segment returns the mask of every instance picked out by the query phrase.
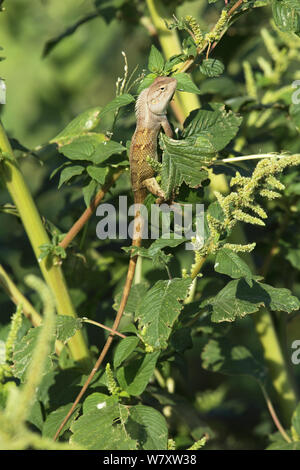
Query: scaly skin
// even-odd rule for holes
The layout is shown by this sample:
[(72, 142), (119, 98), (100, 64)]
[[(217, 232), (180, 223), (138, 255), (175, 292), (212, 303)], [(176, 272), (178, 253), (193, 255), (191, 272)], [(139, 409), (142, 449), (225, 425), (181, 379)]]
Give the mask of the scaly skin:
[[(136, 129), (131, 142), (130, 153), (130, 170), (132, 187), (134, 194), (134, 204), (142, 204), (146, 196), (148, 191), (158, 197), (157, 202), (164, 201), (164, 194), (154, 177), (154, 172), (152, 168), (146, 160), (148, 156), (157, 160), (157, 140), (161, 127), (162, 127), (167, 135), (172, 137), (172, 131), (166, 116), (166, 112), (168, 105), (174, 94), (177, 83), (176, 79), (169, 77), (157, 77), (153, 83), (146, 89), (141, 92), (136, 103), (136, 112), (137, 122)], [(104, 359), (109, 349), (114, 337), (113, 331), (109, 336), (90, 374), (67, 415), (61, 424), (55, 435), (54, 440), (56, 440), (65, 424), (73, 412), (76, 406), (85, 392)], [(111, 330), (117, 331), (128, 299), (134, 276), (137, 259), (137, 256), (133, 256), (130, 260), (121, 302)], [(134, 230), (132, 246), (141, 246), (142, 223), (140, 223), (140, 213), (137, 209), (135, 217)]]
[(130, 150), (130, 162), (131, 180), (135, 203), (142, 203), (147, 195), (147, 190), (163, 200), (164, 194), (154, 177), (154, 172), (152, 168), (146, 160), (148, 156), (157, 160), (157, 139), (159, 132), (162, 126), (167, 135), (172, 137), (172, 131), (166, 116), (167, 107), (174, 94), (177, 83), (176, 79), (169, 77), (158, 77), (149, 87), (141, 92), (136, 104), (136, 111), (137, 123), (135, 132), (132, 139)]

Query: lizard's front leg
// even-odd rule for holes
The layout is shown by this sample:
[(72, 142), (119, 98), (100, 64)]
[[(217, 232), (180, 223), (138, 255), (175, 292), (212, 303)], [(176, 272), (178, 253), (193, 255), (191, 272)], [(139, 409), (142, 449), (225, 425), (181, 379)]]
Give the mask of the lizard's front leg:
[(165, 201), (166, 201), (165, 194), (155, 178), (151, 177), (144, 180), (142, 184), (147, 190), (155, 196), (159, 197), (158, 198), (155, 202), (159, 204)]
[(143, 182), (143, 187), (144, 187), (151, 193), (155, 196), (157, 196), (156, 203), (157, 204), (161, 204), (165, 202), (172, 206), (173, 202), (173, 197), (167, 199), (164, 192), (157, 181), (154, 177), (151, 178), (145, 179)]
[(166, 116), (161, 122), (161, 125), (166, 135), (171, 138), (173, 137), (173, 132), (169, 122)]

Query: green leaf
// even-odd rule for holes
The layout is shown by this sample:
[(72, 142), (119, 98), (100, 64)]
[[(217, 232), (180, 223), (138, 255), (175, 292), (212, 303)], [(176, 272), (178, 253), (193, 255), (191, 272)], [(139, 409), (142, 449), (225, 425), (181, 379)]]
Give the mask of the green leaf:
[[(33, 404), (30, 411), (29, 415), (26, 419), (27, 422), (32, 423), (35, 427), (41, 431), (42, 431), (44, 423), (44, 410), (41, 403), (37, 398), (35, 402)], [(53, 437), (54, 433), (51, 437)]]
[(168, 60), (166, 62), (164, 66), (164, 72), (167, 73), (171, 73), (174, 67), (180, 63), (184, 62), (186, 56), (184, 55), (186, 54), (178, 54), (174, 56), (173, 56)]
[(130, 356), (130, 355), (135, 349), (140, 341), (138, 337), (134, 336), (128, 336), (120, 341), (117, 346), (115, 351), (114, 360), (113, 365), (114, 363), (114, 368), (116, 368), (120, 366), (122, 362)]
[(98, 183), (102, 185), (104, 184), (106, 177), (109, 171), (109, 168), (107, 167), (101, 167), (91, 166), (91, 165), (87, 167), (87, 171), (88, 173), (91, 177), (93, 179)]
[(156, 74), (161, 74), (159, 73), (163, 72), (164, 66), (164, 60), (163, 56), (159, 50), (153, 45), (152, 44), (149, 57), (148, 64), (148, 69), (152, 72)]
[(65, 183), (69, 181), (72, 177), (77, 176), (83, 173), (84, 169), (84, 167), (79, 165), (71, 165), (73, 166), (68, 166), (62, 170), (60, 174), (60, 178), (59, 182), (58, 189)]
[(205, 75), (209, 77), (217, 77), (221, 75), (224, 71), (224, 66), (222, 62), (216, 59), (205, 59), (200, 66), (200, 71)]
[(61, 147), (59, 151), (68, 158), (72, 160), (90, 160), (95, 151), (96, 147), (106, 139), (102, 134), (92, 134), (94, 135), (81, 136), (74, 138), (71, 143), (66, 144)]
[(273, 15), (276, 25), (281, 31), (288, 32), (300, 32), (300, 7), (299, 3), (295, 0), (272, 0), (272, 9)]
[(130, 414), (126, 428), (131, 436), (137, 439), (141, 448), (145, 450), (163, 450), (167, 449), (168, 430), (166, 421), (162, 414), (153, 408), (139, 404), (131, 407)]
[(81, 319), (79, 318), (74, 318), (70, 316), (64, 315), (57, 315), (56, 320), (56, 333), (57, 339), (65, 343), (75, 334), (77, 330), (81, 329), (83, 324)]
[(174, 75), (174, 77), (177, 81), (177, 90), (185, 92), (200, 94), (201, 94), (201, 92), (197, 86), (194, 83), (191, 77), (186, 73), (178, 73)]
[[(197, 55), (197, 47), (192, 37), (191, 36), (187, 36), (189, 37), (184, 38), (182, 42), (182, 51), (183, 49), (185, 59), (193, 57), (195, 58)], [(182, 28), (185, 29), (185, 26)]]
[[(145, 294), (147, 290), (147, 284), (145, 283), (138, 283), (140, 284), (133, 285), (131, 288), (128, 300), (127, 301), (124, 312), (128, 315), (133, 314), (134, 314), (138, 306)], [(119, 309), (120, 302), (122, 297), (123, 291), (120, 291), (116, 296), (115, 301), (113, 307), (116, 311)]]
[(241, 318), (247, 315), (258, 311), (260, 307), (264, 306), (274, 311), (285, 311), (289, 313), (294, 310), (298, 310), (300, 305), (299, 299), (292, 295), (288, 289), (280, 288), (275, 288), (269, 285), (253, 281), (252, 288), (243, 280), (236, 280), (230, 282), (213, 298), (203, 303), (212, 307), (212, 316), (211, 318), (213, 322), (221, 322), (225, 321), (232, 322), (237, 318)]
[(146, 75), (139, 85), (138, 90), (137, 88), (137, 93), (140, 94), (142, 90), (149, 87), (153, 82), (157, 76), (156, 74), (152, 73)]
[[(15, 344), (13, 356), (13, 372), (15, 376), (19, 378), (22, 382), (25, 380), (27, 371), (31, 363), (33, 352), (34, 352), (38, 336), (42, 327), (37, 327), (35, 328), (30, 328), (27, 334), (20, 341)], [(52, 369), (52, 360), (49, 354), (45, 362), (44, 371), (44, 375)], [(54, 337), (51, 346), (51, 351), (54, 352)], [(39, 386), (41, 386), (41, 382)]]
[(98, 145), (96, 149), (95, 148), (95, 153), (92, 160), (94, 164), (99, 164), (103, 162), (113, 155), (120, 154), (126, 151), (126, 147), (117, 142), (110, 140), (111, 141), (104, 142)]
[(202, 151), (205, 152), (214, 153), (223, 149), (236, 135), (242, 122), (242, 118), (231, 111), (227, 112), (224, 105), (219, 103), (210, 103), (211, 110), (202, 109), (192, 111), (184, 123), (184, 130), (183, 137), (186, 138), (194, 135), (197, 136), (198, 142), (198, 146), (202, 146)]
[[(148, 406), (141, 405), (127, 406), (110, 402), (116, 397), (109, 397), (99, 393), (94, 393), (85, 400), (83, 407), (83, 415), (73, 423), (71, 428), (74, 433), (70, 440), (71, 443), (89, 450), (135, 450), (139, 449), (150, 450), (165, 450), (167, 447), (167, 442), (168, 430), (165, 418), (156, 410)], [(100, 400), (101, 409), (97, 406), (96, 401)], [(102, 403), (106, 403), (105, 407)]]
[(253, 274), (252, 273), (246, 262), (241, 259), (239, 255), (232, 251), (223, 247), (222, 249), (218, 251), (214, 267), (216, 272), (222, 273), (227, 275), (235, 279), (238, 279), (244, 277), (248, 285), (251, 287), (252, 285)]
[(88, 208), (90, 204), (90, 203), (96, 192), (98, 185), (98, 184), (95, 180), (91, 180), (89, 184), (82, 189), (83, 194), (85, 203)]
[(281, 440), (277, 440), (271, 444), (265, 449), (267, 450), (300, 450), (300, 442), (292, 442), (288, 443), (287, 441), (282, 438)]
[(93, 412), (97, 409), (102, 409), (106, 407), (107, 406), (113, 406), (118, 404), (118, 397), (116, 396), (110, 396), (106, 394), (98, 392), (95, 392), (88, 396), (85, 400), (83, 404), (83, 413)]
[(141, 359), (131, 360), (127, 366), (119, 368), (116, 373), (117, 379), (121, 388), (129, 394), (133, 396), (137, 396), (141, 395), (147, 386), (154, 372), (159, 355), (159, 352), (154, 352), (145, 354)]
[(154, 241), (151, 245), (148, 250), (149, 255), (152, 256), (156, 255), (159, 251), (166, 247), (170, 248), (174, 248), (187, 241), (187, 239), (183, 238), (179, 239), (171, 238), (168, 239), (160, 238)]
[(291, 104), (289, 109), (289, 113), (291, 117), (293, 122), (295, 125), (298, 131), (300, 132), (300, 104)]
[(68, 158), (72, 160), (85, 160), (93, 162), (94, 164), (98, 164), (103, 162), (111, 156), (115, 154), (119, 154), (125, 151), (127, 149), (117, 142), (111, 141), (104, 141), (101, 135), (95, 134), (93, 135), (85, 136), (74, 139), (70, 144), (62, 146), (59, 151), (64, 154)]
[(167, 341), (170, 335), (172, 328), (182, 309), (182, 305), (179, 301), (186, 298), (191, 283), (191, 279), (182, 279), (176, 278), (168, 281), (162, 280), (157, 282), (145, 295), (137, 310), (136, 317), (139, 321), (139, 328), (142, 332), (144, 342), (155, 349), (163, 349), (167, 347)]
[(152, 260), (153, 266), (160, 268), (165, 268), (166, 264), (169, 262), (172, 255), (166, 255), (162, 250), (163, 248), (170, 247), (174, 248), (188, 240), (185, 238), (177, 239), (173, 238), (167, 239), (159, 238), (153, 242), (149, 248), (139, 247), (123, 247), (124, 251), (133, 253), (132, 255), (138, 254), (138, 255)]
[(75, 118), (56, 136), (50, 140), (50, 143), (56, 143), (60, 146), (65, 144), (69, 142), (78, 136), (83, 135), (91, 131), (99, 124), (100, 118), (101, 107), (96, 107), (89, 109), (80, 114)]
[(167, 198), (171, 196), (173, 191), (180, 187), (183, 182), (193, 188), (198, 188), (204, 180), (208, 178), (208, 171), (203, 167), (212, 161), (214, 155), (208, 156), (208, 152), (204, 150), (203, 142), (199, 142), (196, 137), (192, 137), (182, 140), (175, 140), (170, 138), (163, 134), (160, 135), (160, 147), (163, 149), (161, 176), (162, 180), (161, 186), (165, 193)]
[(213, 339), (208, 342), (204, 348), (201, 356), (204, 368), (212, 371), (230, 375), (248, 375), (260, 381), (264, 381), (266, 378), (266, 371), (264, 365), (257, 361), (249, 350), (245, 347), (240, 345), (236, 346), (231, 345), (225, 338), (220, 338), (217, 340)]
[(125, 425), (129, 415), (128, 406), (117, 404), (106, 406), (103, 408), (87, 412), (77, 419), (72, 425), (71, 429), (73, 433), (69, 441), (75, 445), (80, 446), (88, 450), (137, 450), (137, 441), (131, 438), (126, 430)]
[[(69, 411), (73, 403), (69, 403), (69, 404), (61, 406), (54, 411), (51, 412), (47, 417), (43, 425), (42, 431), (42, 435), (52, 439), (60, 425), (62, 421), (65, 417)], [(77, 406), (72, 414), (72, 415), (64, 426), (61, 432), (62, 436), (63, 432), (70, 428), (70, 425), (75, 421), (79, 414), (80, 406)]]
[(100, 113), (100, 118), (101, 118), (106, 114), (109, 112), (114, 112), (118, 111), (119, 108), (126, 106), (134, 101), (134, 97), (132, 95), (128, 94), (123, 94), (115, 98), (102, 109)]
[(299, 403), (296, 408), (292, 416), (292, 433), (294, 437), (294, 440), (300, 441), (300, 403)]

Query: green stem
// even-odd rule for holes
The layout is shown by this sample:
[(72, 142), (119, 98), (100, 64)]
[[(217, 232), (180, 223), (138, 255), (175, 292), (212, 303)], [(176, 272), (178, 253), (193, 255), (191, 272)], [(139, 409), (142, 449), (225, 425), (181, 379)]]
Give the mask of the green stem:
[(139, 255), (137, 261), (136, 265), (134, 281), (134, 284), (138, 284), (142, 282), (142, 257), (140, 256)]
[(281, 424), (280, 420), (279, 420), (277, 415), (270, 398), (267, 392), (265, 387), (260, 383), (259, 384), (260, 386), (263, 394), (266, 401), (267, 406), (273, 421), (275, 425), (281, 434), (284, 439), (290, 444), (291, 440)]
[[(278, 396), (278, 401), (283, 417), (289, 425), (290, 423), (291, 414), (296, 403), (296, 399), (293, 387), (287, 373), (286, 366), (270, 313), (266, 310), (262, 310), (254, 316), (254, 320), (257, 333), (265, 353), (265, 359), (269, 369), (271, 379)], [(147, 0), (148, 9), (150, 13), (152, 21), (156, 29), (161, 46), (166, 58), (170, 57), (181, 52), (180, 42), (176, 31), (166, 29), (165, 21), (173, 20), (160, 0)], [(192, 94), (180, 93), (180, 98), (177, 102), (186, 115), (192, 110), (199, 107), (198, 98)], [(223, 193), (228, 191), (228, 186), (223, 175), (212, 175), (211, 184), (211, 190), (218, 190)], [(194, 267), (191, 273), (193, 280), (200, 271), (206, 259), (202, 258)], [(239, 226), (236, 231), (236, 238), (241, 243), (245, 237)], [(234, 5), (229, 12), (229, 17), (243, 3), (239, 0)], [(186, 71), (194, 61), (190, 61), (185, 64), (186, 68), (179, 71)], [(250, 257), (253, 265), (252, 257)]]
[[(162, 0), (147, 0), (147, 4), (150, 15), (158, 36), (159, 41), (164, 54), (167, 60), (173, 55), (182, 54), (182, 49), (178, 34), (176, 30), (169, 30), (166, 26), (165, 22), (169, 23), (173, 21), (172, 15), (163, 4)], [(175, 100), (173, 108), (177, 110), (176, 114), (177, 118), (181, 124), (191, 111), (200, 107), (198, 96), (192, 93), (181, 92), (175, 94)], [(221, 192), (227, 192), (228, 187), (224, 175), (219, 175), (211, 174), (212, 178), (211, 179), (212, 190), (218, 190)], [(191, 59), (191, 63), (195, 62)], [(179, 115), (183, 117), (179, 119)]]
[[(290, 377), (284, 355), (283, 355), (280, 343), (272, 318), (271, 314), (266, 308), (261, 308), (259, 312), (255, 313), (252, 317), (254, 322), (255, 329), (264, 352), (264, 357), (268, 370), (273, 387), (275, 391), (278, 404), (284, 425), (290, 426), (292, 414), (297, 404), (297, 397), (295, 391), (293, 382)], [(250, 253), (245, 253), (247, 262), (254, 273), (256, 269), (253, 259)], [(238, 237), (241, 244), (246, 241), (245, 236), (239, 225), (237, 227), (239, 230)]]
[(16, 403), (14, 395), (10, 395), (8, 402), (6, 411), (16, 423), (20, 423), (25, 422), (30, 413), (32, 406), (34, 403), (36, 390), (41, 381), (46, 361), (51, 351), (50, 345), (55, 331), (55, 306), (51, 292), (45, 284), (35, 276), (31, 275), (27, 277), (27, 284), (38, 292), (42, 300), (44, 306), (43, 317), (43, 323), (40, 330), (32, 357), (31, 362), (26, 374), (26, 380)]
[(17, 307), (21, 303), (24, 314), (31, 322), (35, 326), (39, 326), (42, 322), (42, 318), (32, 305), (27, 299), (19, 290), (12, 280), (10, 278), (6, 272), (0, 263), (0, 284), (9, 297)]
[[(44, 278), (53, 293), (58, 314), (76, 317), (76, 313), (72, 304), (61, 268), (54, 265), (50, 256), (39, 261), (41, 245), (51, 243), (45, 230), (35, 204), (16, 161), (6, 133), (0, 121), (0, 147), (1, 151), (9, 155), (10, 159), (3, 160), (0, 164), (0, 176), (6, 188), (9, 192), (19, 212), (22, 222), (31, 244)], [(89, 359), (89, 353), (80, 329), (70, 340), (68, 343), (73, 359), (81, 362), (84, 367), (88, 367)]]
[[(6, 272), (0, 263), (0, 285), (7, 294), (13, 303), (17, 306), (21, 304), (24, 315), (31, 321), (32, 325), (36, 327), (42, 325), (42, 316), (37, 312), (33, 306), (28, 300), (20, 291)], [(64, 347), (64, 344), (60, 341), (56, 340), (55, 345), (55, 350), (58, 356)]]
[(278, 339), (270, 313), (264, 308), (260, 308), (262, 309), (253, 316), (256, 330), (257, 333), (264, 351), (264, 356), (277, 397), (279, 407), (284, 425), (289, 427), (291, 422), (291, 417), (297, 404), (297, 398), (292, 385), (285, 362), (285, 359), (280, 346)]
[(82, 316), (82, 321), (86, 323), (92, 324), (96, 326), (111, 332), (118, 336), (119, 336), (122, 338), (126, 338), (126, 335), (123, 334), (96, 321), (88, 319), (89, 318), (83, 317)]
[[(288, 370), (286, 363), (272, 319), (270, 312), (264, 308), (261, 308), (260, 311), (253, 315), (254, 324), (259, 339), (264, 352), (264, 357), (277, 398), (278, 404), (281, 412), (282, 420), (286, 426), (290, 426), (291, 418), (293, 412), (297, 404), (297, 397)], [(207, 258), (202, 256), (193, 267), (191, 274), (192, 279), (196, 278)], [(238, 226), (238, 238), (240, 243), (245, 242), (245, 235)], [(250, 253), (246, 259), (254, 271), (255, 267)]]
[[(172, 15), (168, 11), (161, 0), (147, 0), (147, 4), (151, 19), (156, 29), (160, 44), (166, 58), (169, 59), (172, 55), (182, 54), (181, 44), (177, 32), (174, 30), (169, 30), (166, 25), (165, 22), (169, 23), (173, 21)], [(175, 103), (180, 106), (186, 116), (193, 110), (199, 108), (199, 101), (197, 96), (191, 93), (180, 92), (175, 98)]]

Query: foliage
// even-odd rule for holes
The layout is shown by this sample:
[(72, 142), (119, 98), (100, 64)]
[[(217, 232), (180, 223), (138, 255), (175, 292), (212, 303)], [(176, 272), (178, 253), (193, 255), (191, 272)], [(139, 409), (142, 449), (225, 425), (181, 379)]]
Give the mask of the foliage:
[[(35, 34), (44, 56), (44, 80), (39, 87), (31, 74), (20, 86), (24, 92), (18, 113), (13, 99), (1, 111), (15, 155), (9, 149), (3, 128), (0, 133), (0, 173), (3, 189), (0, 193), (0, 260), (9, 274), (0, 276), (0, 413), (0, 449), (18, 449), (161, 450), (190, 449), (299, 449), (300, 410), (293, 384), (286, 371), (292, 367), (296, 384), (299, 380), (299, 365), (289, 364), (292, 341), (299, 339), (300, 282), (299, 271), (300, 151), (299, 147), (300, 109), (297, 94), (300, 42), (300, 11), (297, 0), (243, 1), (170, 1), (92, 1), (86, 6), (54, 2), (58, 10), (47, 18), (49, 36), (45, 38), (38, 24)], [(121, 250), (121, 240), (100, 240), (95, 237), (94, 196), (117, 207), (119, 194), (131, 197), (128, 151), (135, 124), (134, 103), (137, 95), (160, 75), (177, 78), (177, 91), (168, 116), (176, 130), (172, 139), (161, 132), (158, 141), (159, 162), (149, 160), (168, 199), (175, 198), (177, 208), (204, 203), (204, 237), (177, 236), (175, 211), (171, 216), (171, 238), (143, 241), (143, 246)], [(121, 298), (129, 257), (139, 255), (142, 264), (130, 293), (118, 336), (80, 403), (60, 432), (59, 443), (52, 440), (88, 375), (109, 332), (92, 326), (86, 327), (87, 322), (110, 328)], [(14, 0), (3, 13), (17, 30), (24, 21), (30, 27), (46, 6), (27, 2), (23, 13), (14, 14), (21, 2)], [(9, 48), (0, 69), (10, 89), (18, 91), (19, 77), (10, 80), (8, 61), (16, 61)], [(11, 36), (7, 29), (4, 39), (23, 54), (30, 44), (26, 28), (20, 30), (25, 44)], [(28, 307), (21, 302), (22, 290), (36, 312), (43, 311), (41, 326), (33, 327)], [(36, 243), (35, 201), (40, 210), (45, 234), (42, 245)], [(60, 293), (67, 292), (79, 316), (57, 307)], [(78, 334), (88, 346), (84, 360), (78, 360), (76, 343), (70, 344)], [(157, 4), (161, 25), (154, 45), (147, 35), (157, 23)], [(14, 174), (21, 169), (25, 186), (14, 188)], [(151, 216), (153, 197), (148, 195), (145, 203)], [(33, 194), (33, 203), (25, 204), (28, 187)], [(95, 62), (101, 65), (99, 89)], [(40, 265), (46, 284), (37, 279)], [(194, 211), (190, 229), (195, 229), (197, 219)], [(44, 274), (54, 272), (51, 285)], [(77, 221), (83, 221), (80, 235), (76, 229)], [(57, 18), (62, 18), (56, 31), (53, 25)], [(55, 92), (47, 81), (56, 80)], [(56, 277), (62, 268), (65, 277)], [(187, 240), (193, 249), (185, 250)], [(16, 207), (9, 205), (11, 195)], [(35, 260), (26, 235), (36, 256)]]

